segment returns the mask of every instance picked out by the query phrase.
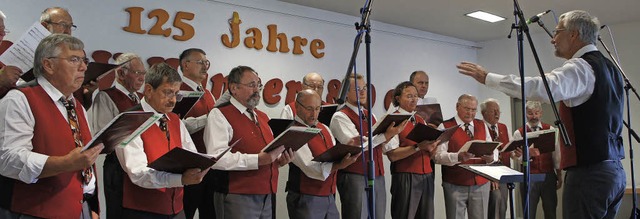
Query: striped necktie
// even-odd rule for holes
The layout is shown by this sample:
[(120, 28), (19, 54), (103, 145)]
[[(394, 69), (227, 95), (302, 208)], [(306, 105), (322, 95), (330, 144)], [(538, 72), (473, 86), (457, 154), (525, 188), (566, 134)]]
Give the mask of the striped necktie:
[(465, 123), (464, 125), (465, 127), (465, 131), (468, 136), (472, 139), (474, 138), (474, 136), (472, 132), (471, 132), (469, 128), (470, 124), (469, 123)]

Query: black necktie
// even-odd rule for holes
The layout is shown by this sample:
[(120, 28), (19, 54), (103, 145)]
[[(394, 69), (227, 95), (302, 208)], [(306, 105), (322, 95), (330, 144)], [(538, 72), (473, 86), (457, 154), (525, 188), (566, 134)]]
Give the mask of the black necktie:
[[(71, 130), (74, 138), (74, 142), (76, 147), (83, 147), (82, 137), (79, 129), (79, 125), (74, 103), (66, 100), (62, 96), (59, 101), (63, 104), (67, 111), (68, 119)], [(84, 185), (88, 185), (92, 179), (93, 171), (92, 167), (89, 167), (82, 170), (82, 180)]]
[(160, 123), (159, 128), (164, 132), (167, 139), (168, 140), (170, 140), (170, 134), (168, 128), (168, 119), (165, 114), (161, 119), (160, 117)]
[(253, 110), (249, 108), (247, 108), (246, 111), (248, 113), (250, 120), (256, 124), (257, 124), (257, 119), (255, 118)]
[(474, 138), (473, 134), (470, 130), (469, 128), (470, 124), (469, 123), (465, 123), (464, 125), (465, 127), (465, 131), (470, 138), (472, 139)]
[(493, 141), (498, 141), (498, 135), (497, 137), (496, 127), (495, 125), (491, 125), (490, 133)]
[(128, 95), (132, 101), (136, 104), (139, 104), (139, 100), (137, 94), (133, 93), (129, 93)]

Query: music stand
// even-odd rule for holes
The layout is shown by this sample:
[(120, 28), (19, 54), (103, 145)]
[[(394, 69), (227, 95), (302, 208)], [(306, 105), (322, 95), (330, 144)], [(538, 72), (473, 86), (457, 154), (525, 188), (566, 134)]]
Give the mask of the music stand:
[[(519, 183), (524, 182), (524, 175), (523, 173), (508, 167), (501, 164), (461, 164), (457, 165), (467, 170), (479, 175), (490, 180), (494, 182), (505, 183), (509, 191), (510, 218), (515, 218), (514, 198), (513, 191), (515, 188), (515, 183)], [(545, 174), (530, 174), (529, 182), (537, 182), (544, 181), (545, 178)]]

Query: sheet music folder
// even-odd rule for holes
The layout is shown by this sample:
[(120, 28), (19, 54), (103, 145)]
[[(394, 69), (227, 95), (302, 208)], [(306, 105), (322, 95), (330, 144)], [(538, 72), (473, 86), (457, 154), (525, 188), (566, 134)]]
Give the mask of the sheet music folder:
[(179, 91), (178, 95), (182, 95), (181, 96), (180, 100), (176, 102), (175, 106), (172, 111), (172, 112), (176, 114), (181, 118), (179, 119), (184, 119), (185, 117), (198, 101), (202, 96), (203, 96), (204, 92), (194, 91)]
[(219, 155), (215, 157), (211, 155), (194, 152), (181, 148), (176, 147), (169, 151), (159, 158), (148, 164), (148, 167), (158, 170), (172, 173), (181, 174), (188, 169), (194, 168), (198, 168), (202, 170), (209, 168), (215, 164), (219, 159), (233, 148), (241, 139), (239, 139), (226, 149)]
[(278, 136), (294, 124), (296, 122), (293, 120), (287, 119), (283, 119), (273, 118), (269, 120), (268, 123), (274, 135), (274, 136)]
[[(523, 173), (500, 164), (497, 165), (493, 164), (460, 164), (457, 165), (467, 170), (484, 177), (491, 181), (503, 183), (509, 183), (524, 182), (524, 177)], [(545, 177), (545, 174), (530, 174), (530, 182), (537, 182), (544, 181)]]
[(106, 125), (83, 147), (83, 151), (93, 147), (100, 143), (104, 143), (104, 148), (101, 152), (101, 154), (107, 154), (113, 152), (116, 146), (121, 145), (123, 146), (128, 144), (131, 140), (144, 132), (159, 119), (160, 119), (161, 115), (152, 112), (132, 111), (124, 112), (119, 114)]
[(422, 117), (428, 123), (436, 125), (434, 126), (439, 126), (443, 121), (443, 117), (441, 108), (440, 104), (435, 103), (433, 104), (417, 105), (416, 108), (416, 113)]
[(492, 155), (494, 150), (502, 143), (498, 142), (494, 142), (479, 140), (473, 140), (467, 142), (462, 146), (458, 152), (467, 152), (471, 153), (475, 155), (475, 157), (480, 157), (484, 155)]
[(301, 147), (318, 134), (319, 134), (321, 130), (317, 128), (312, 128), (300, 126), (291, 126), (278, 136), (262, 150), (265, 152), (269, 152), (275, 149), (280, 146), (284, 145), (286, 150), (290, 148), (294, 151), (298, 150)]
[[(539, 131), (527, 133), (529, 146), (532, 146), (539, 149), (540, 153), (549, 153), (555, 151), (555, 147), (557, 139), (557, 132), (554, 130), (542, 130), (544, 131)], [(520, 139), (518, 140), (514, 140), (509, 142), (503, 146), (501, 152), (509, 152), (514, 150), (518, 148), (522, 148), (524, 145), (524, 139)]]
[(407, 136), (407, 138), (415, 142), (419, 143), (426, 140), (431, 141), (440, 140), (441, 143), (447, 142), (452, 136), (459, 127), (458, 126), (454, 126), (444, 130), (440, 130), (421, 123), (417, 123), (412, 130)]
[[(83, 85), (88, 83), (93, 80), (97, 81), (103, 77), (107, 74), (113, 71), (118, 67), (123, 65), (127, 63), (128, 61), (118, 65), (103, 63), (91, 62), (87, 65), (87, 69), (85, 72), (85, 77), (83, 83)], [(33, 72), (33, 68), (32, 68), (20, 76), (20, 78), (27, 82), (34, 80), (35, 76)]]
[(339, 143), (338, 144), (330, 148), (321, 154), (315, 157), (312, 161), (323, 162), (337, 162), (342, 160), (346, 155), (350, 153), (352, 156), (361, 152), (362, 148), (359, 146), (348, 145)]
[[(395, 123), (394, 127), (399, 125), (404, 121), (409, 119), (416, 113), (395, 113), (393, 114), (387, 114), (378, 122), (374, 125), (373, 126), (372, 130), (373, 128), (372, 136), (374, 136), (381, 133), (384, 133), (391, 124), (392, 122), (396, 122)], [(367, 124), (365, 123), (363, 122), (363, 124)]]
[(323, 105), (322, 104), (321, 109), (318, 115), (318, 121), (328, 126), (329, 126), (333, 115), (337, 111), (338, 105), (339, 104), (330, 104), (326, 105)]

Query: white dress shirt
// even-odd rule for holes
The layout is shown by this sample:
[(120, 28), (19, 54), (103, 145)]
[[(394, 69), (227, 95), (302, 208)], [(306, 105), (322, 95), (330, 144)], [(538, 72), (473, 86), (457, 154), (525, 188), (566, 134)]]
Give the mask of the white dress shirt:
[[(218, 108), (214, 108), (209, 114), (205, 128), (204, 135), (204, 140), (207, 151), (211, 155), (217, 156), (226, 150), (234, 142), (230, 142), (233, 137), (234, 130), (227, 119)], [(225, 170), (253, 170), (258, 169), (258, 154), (248, 154), (237, 152), (233, 152), (229, 151), (216, 162), (212, 167), (212, 169)], [(246, 111), (247, 107), (244, 106), (233, 97), (230, 98), (231, 105), (241, 113), (251, 119), (251, 117)], [(241, 147), (243, 143), (240, 141), (237, 147)]]
[[(458, 159), (458, 152), (448, 152), (448, 141), (446, 142), (442, 142), (436, 147), (436, 151), (434, 157), (435, 162), (442, 165), (453, 166), (459, 163), (461, 163)], [(464, 131), (464, 123), (460, 117), (456, 115), (455, 118), (456, 123), (459, 124), (459, 128)], [(485, 140), (488, 141), (492, 141), (489, 131), (488, 127), (482, 123), (484, 127), (486, 135)], [(475, 135), (474, 126), (474, 122), (469, 122), (469, 128), (471, 133)], [(499, 152), (496, 148), (493, 153), (494, 161), (498, 161)], [(440, 130), (444, 130), (444, 123), (441, 123), (438, 128)]]
[[(6, 96), (0, 100), (0, 115), (4, 120), (0, 125), (0, 175), (18, 180), (28, 184), (35, 183), (38, 181), (38, 177), (41, 173), (49, 156), (44, 154), (33, 152), (33, 148), (32, 141), (36, 122), (26, 96), (20, 91), (15, 89), (8, 92)], [(63, 97), (62, 93), (43, 77), (39, 76), (36, 80), (55, 104), (58, 111), (64, 118), (68, 122), (67, 110), (59, 100)], [(95, 174), (93, 174), (90, 182), (87, 186), (83, 185), (83, 193), (94, 194), (96, 183)], [(85, 117), (80, 119), (88, 120), (86, 111), (83, 109)], [(75, 101), (73, 95), (66, 99)], [(50, 147), (55, 147), (56, 142), (51, 142)], [(68, 124), (64, 128), (71, 128)]]
[[(556, 137), (555, 142), (555, 149), (552, 153), (552, 157), (555, 169), (560, 169), (561, 153), (558, 139)], [(513, 134), (514, 141), (515, 140), (519, 140), (523, 138), (521, 133), (517, 129)], [(539, 127), (539, 130), (542, 130), (542, 125), (539, 121), (536, 126)], [(530, 129), (530, 130), (534, 130), (534, 128), (528, 123), (526, 123), (527, 127), (531, 128)], [(518, 157), (517, 156), (517, 161), (521, 161), (522, 160), (522, 156)], [(552, 126), (551, 125), (549, 130), (556, 130), (556, 128)]]
[[(592, 68), (581, 56), (588, 52), (597, 51), (596, 45), (591, 44), (583, 47), (575, 53), (571, 59), (565, 61), (563, 65), (545, 74), (549, 83), (550, 90), (555, 101), (563, 101), (568, 107), (572, 107), (580, 105), (588, 100), (593, 92), (595, 81), (595, 75)], [(502, 92), (512, 97), (521, 98), (521, 90), (520, 77), (513, 75), (504, 75), (489, 73), (486, 77), (485, 84), (489, 87)], [(541, 101), (548, 103), (550, 102), (547, 95), (544, 85), (540, 76), (534, 77), (525, 77), (525, 91), (527, 95), (527, 99)]]
[[(191, 117), (185, 118), (182, 120), (190, 134), (194, 133), (201, 130), (206, 126), (207, 120), (207, 113), (197, 117)], [(198, 86), (201, 86), (203, 90), (204, 89), (205, 89), (201, 84), (190, 79), (185, 77), (181, 72), (182, 81), (187, 85), (194, 91), (197, 91)], [(209, 92), (204, 91), (206, 92), (202, 95), (212, 95), (208, 93)], [(215, 102), (215, 98), (212, 97), (214, 101)]]
[[(92, 132), (92, 134), (96, 134), (98, 132), (114, 118), (120, 113), (121, 113), (117, 107), (115, 103), (107, 93), (103, 91), (97, 92), (97, 94), (92, 104), (88, 111), (88, 115)], [(114, 86), (119, 91), (131, 98), (127, 95), (130, 93), (122, 84), (116, 82)]]
[[(418, 98), (417, 105), (418, 105), (437, 104), (437, 99), (434, 97), (426, 97), (422, 98)], [(387, 110), (387, 114), (390, 114), (401, 108), (399, 106), (395, 106), (394, 107), (393, 102), (392, 100)]]
[(288, 119), (293, 120), (294, 118), (293, 110), (289, 104), (286, 104), (283, 108), (281, 112), (280, 117), (282, 119)]
[[(115, 151), (119, 161), (124, 170), (135, 185), (145, 188), (150, 189), (165, 188), (182, 187), (182, 174), (177, 174), (156, 170), (148, 167), (147, 155), (144, 150), (144, 143), (141, 137), (137, 136), (130, 143), (123, 147), (116, 147)], [(197, 152), (194, 144), (191, 138), (187, 133), (186, 128), (182, 122), (180, 122), (180, 139), (182, 148), (193, 152)], [(144, 112), (151, 112), (158, 113), (147, 102), (144, 97), (141, 101), (141, 105)], [(156, 125), (159, 125), (160, 121), (156, 121)]]
[[(346, 114), (339, 110), (334, 113), (334, 114), (331, 120), (330, 127), (332, 133), (339, 143), (346, 144), (348, 143), (355, 137), (361, 136), (357, 129), (355, 125)], [(382, 149), (384, 154), (389, 151), (398, 147), (399, 141), (397, 135), (384, 144)], [(384, 143), (386, 139), (383, 132), (374, 136), (373, 135), (372, 144), (374, 148)], [(357, 113), (358, 111), (357, 107), (346, 102), (345, 107), (349, 107), (352, 111)], [(363, 145), (368, 145), (368, 141), (366, 136), (362, 136), (364, 140)], [(371, 113), (372, 117), (376, 119), (375, 115)], [(363, 120), (363, 126), (367, 124)]]
[[(333, 165), (333, 162), (322, 162), (312, 161), (314, 157), (307, 143), (299, 149), (294, 153), (294, 158), (292, 161), (295, 165), (303, 171), (306, 176), (313, 179), (324, 181), (330, 176)], [(330, 138), (333, 145), (337, 144), (331, 132), (329, 132), (330, 136), (323, 136), (325, 139)], [(306, 124), (296, 115), (295, 120), (302, 124)], [(318, 123), (318, 127), (325, 124)]]

